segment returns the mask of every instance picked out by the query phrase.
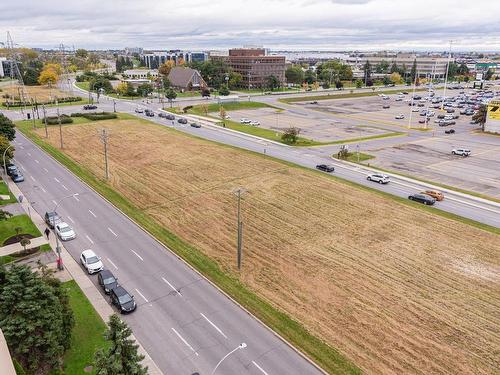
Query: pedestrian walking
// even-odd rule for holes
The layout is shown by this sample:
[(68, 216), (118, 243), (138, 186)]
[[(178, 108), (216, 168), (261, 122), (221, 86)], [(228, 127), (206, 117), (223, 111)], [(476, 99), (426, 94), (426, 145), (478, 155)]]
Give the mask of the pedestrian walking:
[(47, 238), (48, 241), (50, 233), (50, 232), (49, 228), (46, 228), (44, 232)]

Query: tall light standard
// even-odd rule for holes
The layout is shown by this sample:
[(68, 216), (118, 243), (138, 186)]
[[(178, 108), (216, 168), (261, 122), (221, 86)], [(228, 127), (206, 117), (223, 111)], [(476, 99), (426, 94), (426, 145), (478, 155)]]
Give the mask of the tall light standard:
[(448, 55), (447, 66), (446, 70), (444, 86), (443, 95), (443, 99), (441, 105), (441, 111), (445, 110), (444, 109), (444, 104), (446, 97), (447, 81), (449, 72), (449, 68), (451, 56), (452, 41), (450, 40), (449, 54)]
[(243, 349), (247, 347), (247, 344), (245, 343), (241, 343), (241, 344), (231, 351), (224, 356), (218, 363), (212, 372), (211, 375), (214, 375), (217, 369), (225, 359), (238, 350)]
[[(9, 149), (13, 147), (13, 145), (9, 145), (5, 150), (3, 154), (3, 164), (5, 176), (7, 176), (6, 162), (5, 160), (6, 154)], [(6, 177), (5, 179), (5, 183), (7, 184), (6, 180), (8, 179)]]
[(243, 223), (241, 219), (241, 197), (246, 191), (244, 188), (240, 187), (233, 192), (237, 197), (238, 201), (237, 206), (237, 234), (238, 232), (237, 239), (237, 262), (238, 270), (242, 269), (241, 268), (242, 252), (242, 239)]
[[(57, 263), (57, 265), (58, 270), (63, 270), (63, 267), (61, 255), (59, 242), (59, 238), (56, 230), (55, 229), (55, 215), (53, 215), (52, 218), (52, 225), (54, 229), (56, 240)], [(55, 213), (60, 203), (65, 199), (73, 197), (77, 197), (80, 193), (75, 193), (70, 195), (69, 195), (62, 198), (56, 203), (52, 212)]]

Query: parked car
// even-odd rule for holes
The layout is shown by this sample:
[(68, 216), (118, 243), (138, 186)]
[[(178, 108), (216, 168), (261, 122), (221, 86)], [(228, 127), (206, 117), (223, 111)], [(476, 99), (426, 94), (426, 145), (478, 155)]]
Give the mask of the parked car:
[(334, 171), (334, 168), (335, 167), (324, 164), (318, 164), (320, 165), (316, 165), (316, 169), (317, 169), (321, 171), (327, 172), (329, 173)]
[(7, 175), (12, 176), (13, 174), (17, 174), (19, 171), (17, 167), (13, 164), (10, 164), (6, 166), (7, 170)]
[(418, 123), (425, 124), (426, 123), (426, 119), (419, 119)]
[(89, 249), (87, 249), (82, 252), (80, 256), (80, 261), (84, 268), (87, 270), (88, 274), (93, 274), (99, 272), (103, 270), (103, 264), (101, 261), (100, 257), (99, 257), (95, 254), (93, 250)]
[(317, 101), (313, 101), (308, 104), (314, 104), (314, 105), (319, 103)]
[(438, 201), (442, 201), (444, 198), (444, 197), (443, 193), (438, 191), (432, 190), (428, 190), (421, 192), (421, 193), (429, 196), (433, 198)]
[(241, 118), (240, 121), (241, 124), (248, 124), (252, 121), (250, 120), (245, 118)]
[(454, 113), (455, 111), (455, 109), (451, 108), (447, 108), (446, 111), (448, 113)]
[(377, 182), (381, 184), (386, 184), (390, 182), (390, 180), (389, 176), (375, 173), (367, 176), (367, 180), (370, 181)]
[(158, 115), (158, 117), (163, 118), (167, 118), (167, 114), (163, 112), (159, 112)]
[(118, 279), (113, 275), (111, 271), (107, 270), (102, 270), (98, 275), (98, 282), (99, 284), (103, 289), (106, 294), (110, 294), (111, 291), (118, 286)]
[(254, 126), (260, 126), (260, 122), (258, 121), (251, 121), (249, 124), (249, 125)]
[(24, 181), (24, 177), (20, 171), (17, 171), (17, 172), (11, 175), (11, 179), (16, 183), (22, 182)]
[(111, 303), (119, 309), (121, 313), (126, 313), (133, 312), (137, 306), (133, 296), (128, 293), (122, 286), (118, 286), (112, 289), (110, 293)]
[(72, 240), (72, 239), (76, 238), (76, 234), (71, 226), (69, 225), (65, 222), (61, 222), (55, 225), (55, 231), (56, 233), (62, 241)]
[(136, 113), (143, 113), (144, 111), (142, 108), (136, 107), (135, 110)]
[(455, 132), (455, 130), (453, 129), (447, 129), (446, 131), (445, 129), (445, 134), (454, 134)]
[(187, 119), (183, 118), (179, 118), (177, 121), (177, 122), (182, 124), (186, 124), (188, 123)]
[(166, 117), (166, 119), (171, 120), (175, 120), (175, 116), (171, 114), (167, 114)]
[(84, 105), (83, 108), (85, 110), (92, 110), (97, 109), (97, 106), (92, 104), (86, 104), (88, 105)]
[(463, 156), (465, 157), (470, 156), (471, 152), (469, 149), (459, 148), (452, 150), (452, 154), (455, 155)]
[(436, 201), (437, 200), (425, 194), (413, 194), (408, 197), (408, 199), (414, 201), (425, 204), (426, 205), (433, 205)]
[(58, 214), (54, 211), (50, 212), (46, 212), (44, 218), (45, 223), (52, 229), (54, 229), (54, 226), (62, 222), (62, 220)]
[(147, 108), (144, 112), (146, 116), (150, 117), (154, 117), (154, 112), (152, 110), (148, 109)]
[(383, 104), (383, 109), (389, 109), (390, 107), (390, 105), (386, 104), (384, 106)]
[(395, 116), (395, 119), (403, 119), (406, 117), (402, 114), (399, 114)]
[(194, 122), (190, 124), (191, 127), (196, 128), (201, 128), (201, 125), (197, 123), (194, 123)]

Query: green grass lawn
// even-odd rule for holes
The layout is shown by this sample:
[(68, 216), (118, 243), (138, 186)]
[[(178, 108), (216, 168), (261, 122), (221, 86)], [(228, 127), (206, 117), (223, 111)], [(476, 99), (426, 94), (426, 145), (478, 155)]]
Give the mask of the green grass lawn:
[[(355, 152), (349, 152), (347, 158), (340, 160), (345, 160), (351, 162), (361, 162), (375, 158), (375, 156), (360, 152), (359, 153)], [(338, 159), (338, 156), (339, 155), (336, 154), (332, 155), (334, 158)], [(358, 154), (359, 156), (359, 161), (358, 158)]]
[(64, 374), (70, 375), (87, 374), (84, 370), (85, 367), (91, 365), (94, 358), (94, 354), (97, 349), (106, 347), (107, 343), (103, 336), (106, 326), (89, 301), (74, 280), (62, 283), (68, 292), (69, 298), (69, 303), (73, 311), (75, 321), (75, 325), (72, 332), (71, 345), (70, 349), (65, 352), (63, 365), (64, 367)]
[(75, 82), (75, 85), (79, 88), (86, 91), (89, 91), (89, 83), (88, 81), (85, 81), (81, 82)]
[(37, 228), (30, 219), (28, 215), (24, 214), (11, 217), (8, 219), (0, 222), (0, 244), (4, 245), (3, 244), (5, 240), (17, 234), (16, 233), (15, 228), (19, 227), (22, 228), (20, 234), (30, 234), (36, 237), (42, 236)]
[(7, 200), (0, 200), (0, 206), (5, 205), (16, 202), (16, 198), (14, 196), (10, 191), (6, 183), (0, 179), (0, 195), (8, 195), (11, 197)]
[(362, 137), (346, 139), (330, 142), (330, 144), (343, 144), (359, 142), (371, 140), (380, 139), (390, 137), (403, 136), (407, 135), (407, 133), (401, 132), (391, 132), (382, 134), (375, 135)]
[[(45, 126), (43, 120), (44, 119), (39, 119), (34, 121), (32, 120), (26, 120), (16, 121), (16, 125), (25, 127), (29, 127), (33, 128), (33, 123), (35, 124), (35, 128), (42, 128)], [(84, 117), (72, 117), (73, 123), (66, 124), (62, 124), (63, 127), (72, 125), (77, 124), (82, 124), (91, 122), (93, 121)], [(128, 119), (135, 118), (134, 116), (129, 114), (123, 113), (117, 113), (118, 119)], [(53, 125), (46, 125), (49, 127), (58, 126), (58, 123)], [(98, 120), (101, 121), (108, 121), (106, 120)]]

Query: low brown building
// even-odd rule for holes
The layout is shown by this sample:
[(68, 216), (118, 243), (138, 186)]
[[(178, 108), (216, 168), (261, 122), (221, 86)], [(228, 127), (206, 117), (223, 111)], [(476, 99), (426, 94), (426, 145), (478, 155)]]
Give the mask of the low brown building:
[(208, 87), (205, 82), (201, 75), (197, 70), (186, 67), (173, 67), (168, 75), (168, 79), (173, 87), (178, 89), (187, 90), (199, 90), (203, 88)]

